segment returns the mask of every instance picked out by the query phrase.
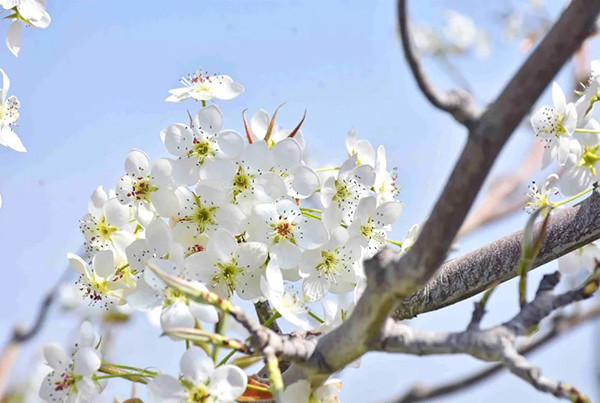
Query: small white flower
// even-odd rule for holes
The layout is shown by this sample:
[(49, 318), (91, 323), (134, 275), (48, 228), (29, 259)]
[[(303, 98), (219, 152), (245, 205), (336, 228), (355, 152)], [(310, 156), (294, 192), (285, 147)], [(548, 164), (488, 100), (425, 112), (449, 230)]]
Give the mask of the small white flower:
[(250, 220), (249, 233), (250, 239), (268, 244), (271, 256), (276, 256), (279, 266), (283, 269), (291, 269), (296, 267), (300, 260), (303, 250), (318, 248), (329, 240), (328, 231), (321, 220), (304, 217), (296, 203), (288, 199), (282, 199), (274, 203), (257, 205)]
[(185, 262), (185, 274), (191, 278), (207, 284), (210, 290), (225, 298), (230, 297), (235, 290), (241, 298), (248, 300), (263, 296), (260, 289), (260, 278), (263, 272), (262, 267), (267, 258), (267, 247), (261, 242), (246, 242), (238, 244), (234, 237), (227, 231), (223, 229), (217, 229), (210, 238), (204, 251), (191, 255)]
[[(594, 182), (598, 180), (598, 176), (600, 172), (600, 134), (596, 133), (576, 133), (574, 137), (576, 146), (569, 155), (559, 182), (560, 189), (563, 194), (568, 196), (576, 194), (586, 189)], [(592, 130), (596, 130), (600, 129), (600, 124), (594, 119), (590, 119), (585, 127)]]
[(452, 10), (447, 10), (445, 17), (446, 22), (445, 35), (449, 39), (458, 52), (464, 52), (474, 45), (477, 39), (479, 32), (475, 23), (471, 18)]
[(181, 377), (177, 379), (169, 375), (158, 375), (148, 384), (148, 401), (152, 403), (179, 402), (233, 403), (246, 391), (247, 381), (247, 376), (239, 367), (232, 365), (225, 365), (215, 368), (212, 360), (206, 356), (205, 352), (196, 346), (191, 346), (183, 355), (180, 362)]
[(199, 72), (180, 78), (180, 81), (185, 87), (173, 89), (168, 92), (172, 95), (166, 98), (166, 102), (181, 102), (191, 98), (197, 101), (207, 101), (215, 98), (225, 100), (233, 99), (239, 95), (244, 91), (244, 87), (240, 83), (234, 82), (231, 77), (224, 75), (210, 75)]
[(281, 401), (288, 403), (338, 403), (339, 401), (337, 395), (341, 389), (341, 381), (337, 379), (330, 379), (313, 391), (308, 381), (302, 380), (293, 383), (285, 388), (281, 395)]
[(8, 92), (10, 85), (10, 80), (2, 68), (0, 72), (2, 76), (2, 89), (0, 89), (0, 145), (8, 147), (19, 152), (26, 152), (26, 149), (17, 135), (11, 127), (11, 126), (15, 124), (19, 117), (19, 108), (20, 104), (18, 100), (15, 96), (8, 97)]
[(595, 269), (597, 262), (600, 262), (600, 249), (594, 243), (590, 243), (571, 252), (558, 258), (558, 262), (559, 270), (564, 273), (575, 273), (583, 268), (590, 272), (591, 272)]
[(92, 194), (88, 206), (88, 214), (85, 215), (80, 222), (80, 228), (86, 240), (86, 249), (91, 252), (102, 250), (112, 250), (122, 256), (125, 254), (125, 250), (135, 239), (133, 232), (135, 228), (135, 222), (131, 222), (131, 211), (129, 206), (125, 206), (120, 203), (112, 191), (109, 197), (101, 185)]
[(106, 305), (120, 300), (122, 296), (122, 291), (120, 286), (114, 280), (116, 272), (115, 261), (113, 252), (109, 250), (96, 252), (92, 260), (92, 268), (79, 256), (69, 253), (67, 257), (73, 269), (81, 275), (78, 281), (80, 290), (85, 298), (89, 299), (91, 304), (102, 303)]
[[(138, 280), (137, 288), (135, 292), (127, 297), (127, 303), (135, 309), (144, 311), (148, 311), (161, 306), (160, 324), (163, 330), (175, 327), (182, 327), (193, 328), (196, 320), (209, 323), (216, 323), (218, 320), (218, 315), (216, 309), (212, 306), (204, 304), (200, 304), (191, 300), (181, 293), (169, 287), (155, 275), (153, 271), (149, 270), (144, 270), (144, 280)], [(171, 261), (159, 259), (152, 259), (151, 262), (157, 266), (162, 272), (179, 277), (184, 277), (182, 267)], [(194, 283), (195, 287), (203, 288), (205, 286), (199, 283)]]
[(385, 153), (385, 149), (383, 146), (379, 146), (377, 150), (377, 159), (375, 165), (375, 179), (373, 187), (377, 196), (378, 203), (385, 202), (394, 201), (400, 192), (401, 186), (398, 182), (398, 175), (395, 168), (392, 172), (387, 172), (387, 161)]
[(60, 346), (53, 344), (46, 345), (43, 350), (45, 362), (53, 369), (43, 381), (39, 393), (40, 398), (49, 402), (56, 402), (85, 403), (93, 401), (101, 391), (100, 385), (92, 379), (92, 375), (101, 367), (101, 355), (94, 345), (97, 336), (93, 330), (89, 322), (84, 322), (81, 327), (75, 352), (72, 357), (67, 356)]
[(320, 300), (329, 292), (340, 294), (347, 293), (355, 288), (357, 275), (355, 265), (361, 256), (360, 240), (357, 236), (349, 239), (348, 232), (343, 228), (339, 227), (331, 231), (329, 241), (318, 249), (306, 251), (302, 254), (302, 258), (299, 265), (300, 273), (303, 278), (302, 288), (307, 299), (311, 302)]
[(375, 151), (371, 143), (367, 140), (357, 140), (357, 133), (355, 128), (351, 128), (346, 137), (345, 142), (347, 152), (349, 157), (351, 157), (356, 154), (357, 156), (357, 165), (368, 164), (366, 165), (375, 166)]
[[(254, 142), (260, 141), (264, 140), (271, 124), (272, 117), (263, 109), (259, 109), (252, 117), (248, 125), (250, 138)], [(276, 122), (272, 122), (271, 133), (269, 137), (269, 147), (289, 137), (292, 133), (293, 129), (281, 129)], [(298, 143), (303, 150), (305, 146), (305, 141), (301, 130), (298, 130), (293, 137)]]
[(552, 88), (552, 94), (554, 107), (544, 106), (537, 110), (531, 117), (531, 123), (535, 134), (546, 141), (546, 146), (544, 158), (544, 168), (552, 161), (557, 159), (560, 165), (565, 165), (572, 147), (572, 135), (576, 127), (577, 121), (577, 113), (574, 104), (566, 102), (565, 96), (560, 86), (554, 81)]
[(525, 206), (525, 209), (531, 212), (546, 207), (551, 206), (552, 203), (549, 198), (553, 195), (555, 196), (559, 194), (559, 192), (557, 188), (553, 186), (559, 179), (558, 174), (550, 174), (539, 189), (534, 181), (530, 186), (527, 194), (528, 200)]

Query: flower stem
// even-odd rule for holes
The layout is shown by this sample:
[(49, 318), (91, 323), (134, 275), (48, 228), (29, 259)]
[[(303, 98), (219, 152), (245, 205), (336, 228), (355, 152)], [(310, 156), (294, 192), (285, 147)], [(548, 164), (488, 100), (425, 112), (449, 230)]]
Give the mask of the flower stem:
[(300, 207), (300, 210), (303, 212), (310, 212), (315, 213), (322, 214), (322, 210), (311, 208)]
[(315, 169), (315, 172), (323, 172), (330, 171), (339, 170), (342, 168), (338, 167), (325, 167), (327, 168), (323, 168)]
[(256, 385), (249, 383), (247, 385), (248, 390), (249, 389), (251, 389), (264, 392), (269, 392), (271, 391), (267, 388), (262, 386)]
[(600, 130), (594, 130), (582, 128), (577, 128), (573, 131), (580, 133), (587, 133), (600, 134)]
[(202, 107), (206, 107), (206, 101), (205, 100), (201, 100), (202, 106)]
[(217, 367), (221, 366), (227, 363), (230, 358), (238, 351), (234, 349), (232, 349), (217, 365)]
[(577, 194), (570, 197), (559, 202), (555, 202), (551, 203), (551, 208), (555, 208), (562, 205), (574, 200), (590, 192), (594, 189), (594, 186), (588, 188), (581, 192), (577, 193)]
[(148, 374), (148, 376), (155, 376), (158, 374), (157, 372), (130, 366), (120, 364), (116, 364), (102, 361), (102, 366), (111, 367), (122, 369), (126, 370), (139, 372)]
[(307, 213), (309, 212), (302, 211), (302, 215), (307, 216), (305, 217), (321, 220), (321, 217), (317, 216), (313, 214)]
[(276, 320), (282, 316), (279, 312), (275, 311), (275, 312), (272, 316), (267, 319), (263, 325), (265, 327), (270, 327), (271, 324)]
[(386, 239), (386, 242), (390, 243), (399, 247), (402, 247), (402, 242), (389, 239)]
[(324, 320), (319, 317), (311, 311), (308, 311), (309, 316), (310, 316), (319, 322), (319, 323), (324, 324), (325, 322)]

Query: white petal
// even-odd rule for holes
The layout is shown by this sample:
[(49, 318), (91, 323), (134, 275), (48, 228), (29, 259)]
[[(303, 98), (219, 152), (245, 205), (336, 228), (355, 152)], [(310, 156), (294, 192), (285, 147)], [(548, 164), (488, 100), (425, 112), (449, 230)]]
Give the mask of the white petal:
[(302, 252), (298, 246), (286, 241), (282, 241), (272, 246), (271, 250), (271, 254), (276, 257), (280, 267), (284, 269), (293, 268), (297, 266), (300, 260)]
[(72, 268), (79, 273), (85, 276), (89, 276), (90, 272), (89, 268), (86, 262), (78, 256), (70, 253), (68, 253), (67, 256)]
[(215, 134), (221, 131), (222, 126), (223, 122), (223, 116), (219, 108), (215, 105), (210, 105), (201, 109), (193, 118), (193, 125), (195, 129), (198, 129), (210, 134)]
[(289, 169), (294, 167), (301, 163), (302, 155), (302, 150), (296, 140), (292, 138), (287, 138), (280, 141), (273, 146), (272, 151), (274, 155), (275, 163), (282, 168)]
[(564, 116), (566, 111), (566, 99), (563, 91), (561, 87), (555, 82), (553, 82), (552, 87), (552, 95), (554, 107), (558, 115)]
[(93, 258), (93, 268), (95, 273), (99, 276), (105, 279), (109, 277), (113, 274), (115, 270), (114, 261), (114, 256), (112, 251), (108, 250), (104, 250), (96, 253)]
[(252, 117), (249, 123), (250, 128), (253, 140), (255, 141), (264, 139), (270, 120), (268, 113), (265, 110), (261, 109), (255, 113)]
[(168, 186), (172, 184), (173, 180), (173, 161), (169, 159), (165, 158), (161, 158), (154, 163), (151, 168), (152, 184), (161, 187)]
[(179, 301), (175, 301), (165, 309), (163, 311), (160, 317), (160, 321), (162, 329), (164, 330), (175, 327), (179, 327), (190, 328), (194, 326), (195, 321), (189, 310), (187, 305)]
[(8, 126), (0, 126), (0, 144), (4, 145), (18, 152), (25, 152), (27, 151), (20, 139), (14, 131), (13, 129)]
[(0, 103), (4, 103), (8, 94), (8, 91), (10, 87), (10, 80), (8, 76), (3, 69), (0, 68), (0, 73), (2, 76), (2, 88), (0, 91)]
[(103, 214), (103, 205), (107, 202), (108, 198), (107, 194), (104, 190), (102, 186), (98, 186), (92, 194), (88, 203), (88, 211), (93, 217), (100, 218)]
[(237, 249), (238, 264), (243, 267), (247, 269), (254, 269), (260, 267), (266, 260), (268, 252), (266, 245), (262, 243), (258, 242), (247, 242), (239, 245)]
[(308, 277), (303, 280), (302, 287), (304, 294), (309, 301), (313, 302), (321, 300), (327, 293), (329, 291), (330, 283), (328, 280), (315, 274)]
[(318, 176), (316, 172), (307, 166), (301, 165), (296, 167), (293, 173), (293, 180), (291, 185), (293, 189), (300, 197), (305, 198), (310, 196), (318, 189), (320, 185), (320, 181)]
[(395, 202), (393, 201), (384, 203), (377, 208), (376, 215), (375, 219), (377, 227), (385, 226), (393, 223), (398, 220), (401, 215), (403, 210), (403, 206), (401, 202)]
[(224, 365), (217, 368), (211, 373), (209, 388), (210, 394), (223, 401), (234, 401), (243, 394), (247, 386), (247, 376), (243, 370), (236, 366), (232, 365)]
[(149, 246), (155, 251), (158, 257), (162, 257), (169, 251), (172, 240), (171, 230), (166, 222), (161, 219), (155, 219), (146, 228), (145, 236)]
[(212, 361), (201, 348), (194, 346), (190, 346), (181, 357), (180, 364), (180, 369), (182, 374), (186, 379), (194, 384), (206, 383), (209, 379), (209, 377), (214, 370), (214, 365)]
[(103, 206), (103, 214), (105, 215), (107, 224), (113, 226), (122, 227), (129, 223), (130, 217), (131, 215), (129, 206), (121, 204), (116, 198), (112, 198), (106, 202)]
[(148, 157), (143, 151), (134, 149), (130, 152), (126, 158), (125, 163), (125, 169), (126, 173), (136, 178), (140, 177), (144, 177), (150, 174), (150, 166)]
[(180, 123), (176, 123), (168, 127), (161, 132), (161, 136), (168, 152), (176, 156), (183, 156), (187, 155), (188, 148), (187, 145), (192, 143), (193, 133), (188, 126)]
[(176, 215), (179, 210), (178, 200), (173, 188), (167, 188), (163, 187), (154, 192), (150, 193), (150, 199), (156, 210), (161, 216), (168, 217), (172, 217)]
[(235, 158), (239, 156), (242, 152), (245, 146), (244, 140), (241, 135), (237, 132), (232, 130), (226, 130), (218, 134), (216, 138), (217, 143), (222, 154), (226, 158)]
[(148, 399), (149, 403), (180, 403), (186, 400), (187, 394), (184, 388), (179, 382), (179, 381), (171, 376), (161, 374), (152, 379), (148, 386)]
[(100, 368), (101, 363), (101, 359), (98, 351), (91, 347), (84, 347), (76, 352), (74, 358), (74, 373), (85, 376), (90, 376)]
[(7, 32), (6, 39), (6, 43), (8, 48), (14, 56), (18, 56), (21, 48), (22, 34), (22, 25), (20, 21), (16, 19), (14, 19)]
[(212, 236), (209, 242), (207, 247), (207, 251), (214, 256), (217, 260), (224, 261), (229, 261), (237, 248), (237, 243), (234, 237), (227, 231), (222, 229), (218, 229)]
[(313, 249), (318, 247), (322, 245), (329, 240), (329, 235), (327, 230), (325, 226), (321, 220), (313, 219), (308, 219), (301, 224), (302, 237), (297, 237), (296, 240), (299, 246), (305, 249)]
[(210, 305), (197, 303), (193, 301), (189, 301), (189, 309), (193, 317), (200, 321), (208, 323), (217, 323), (219, 318), (218, 317), (218, 313), (215, 307)]
[(240, 84), (232, 80), (231, 77), (224, 75), (217, 76), (213, 76), (211, 79), (213, 83), (212, 90), (216, 98), (224, 100), (229, 100), (234, 98), (240, 95), (244, 91), (244, 87)]
[(58, 371), (64, 371), (71, 361), (69, 357), (65, 353), (61, 347), (53, 343), (44, 345), (43, 350), (44, 360), (49, 366)]
[(138, 280), (136, 289), (134, 293), (130, 295), (126, 299), (128, 304), (134, 309), (143, 311), (147, 311), (162, 305), (163, 300), (162, 297), (162, 293), (151, 287), (143, 280)]

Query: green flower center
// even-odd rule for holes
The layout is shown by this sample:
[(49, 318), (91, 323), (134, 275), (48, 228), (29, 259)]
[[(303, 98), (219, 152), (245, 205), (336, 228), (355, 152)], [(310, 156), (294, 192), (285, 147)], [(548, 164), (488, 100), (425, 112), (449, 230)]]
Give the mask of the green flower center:
[(336, 180), (335, 183), (335, 193), (333, 197), (333, 200), (339, 203), (343, 202), (344, 201), (350, 197), (352, 193), (351, 192), (348, 188), (348, 186), (345, 182), (341, 182)]
[(221, 282), (225, 283), (230, 293), (232, 293), (235, 289), (237, 278), (244, 270), (240, 267), (239, 267), (235, 258), (233, 258), (228, 262), (224, 262), (220, 261), (216, 263), (218, 269), (218, 273), (212, 278), (215, 283)]
[(580, 168), (583, 166), (589, 168), (593, 176), (597, 176), (596, 173), (595, 165), (600, 159), (600, 155), (598, 155), (598, 149), (600, 148), (600, 144), (593, 147), (588, 146), (584, 146), (584, 151), (581, 157), (579, 164)]
[(97, 225), (97, 229), (98, 233), (103, 240), (110, 241), (111, 239), (111, 235), (117, 231), (119, 229), (115, 226), (112, 226), (107, 224), (105, 215), (104, 217), (103, 215), (100, 221), (99, 221)]
[(128, 193), (128, 197), (133, 197), (137, 200), (144, 200), (149, 202), (149, 197), (150, 193), (158, 190), (158, 188), (150, 183), (149, 179), (138, 178), (137, 180), (132, 181), (132, 189), (130, 193)]
[(171, 305), (176, 302), (181, 302), (187, 304), (188, 300), (186, 296), (180, 291), (170, 287), (167, 287), (166, 292), (165, 298), (163, 306), (165, 308)]
[(193, 148), (188, 152), (188, 156), (191, 157), (195, 156), (198, 160), (200, 164), (204, 164), (207, 157), (212, 157), (216, 155), (216, 152), (213, 145), (214, 141), (210, 140), (199, 140), (194, 137), (193, 144)]
[(336, 249), (333, 251), (322, 251), (321, 254), (322, 259), (320, 263), (316, 266), (316, 270), (321, 272), (328, 277), (332, 277), (337, 274), (337, 268), (339, 260)]
[(238, 195), (242, 193), (251, 189), (254, 176), (247, 174), (242, 166), (240, 166), (237, 171), (232, 181), (233, 195), (233, 199), (235, 203)]
[(366, 238), (370, 238), (373, 236), (374, 228), (371, 217), (369, 217), (366, 223), (360, 226), (361, 235), (365, 237)]

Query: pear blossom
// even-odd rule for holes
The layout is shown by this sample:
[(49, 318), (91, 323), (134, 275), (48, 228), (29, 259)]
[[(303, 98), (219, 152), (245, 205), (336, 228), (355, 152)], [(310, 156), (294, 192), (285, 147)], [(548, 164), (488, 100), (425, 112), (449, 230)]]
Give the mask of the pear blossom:
[(199, 347), (191, 346), (182, 356), (180, 362), (181, 377), (177, 378), (161, 374), (154, 378), (148, 385), (148, 403), (180, 402), (233, 403), (245, 392), (248, 380), (243, 370), (233, 365), (223, 365), (215, 368), (213, 361)]
[(92, 194), (88, 206), (88, 213), (84, 216), (80, 222), (80, 228), (86, 240), (86, 248), (89, 252), (109, 249), (121, 255), (125, 255), (125, 248), (131, 244), (135, 239), (134, 231), (135, 229), (135, 223), (131, 221), (132, 213), (129, 207), (121, 204), (116, 198), (114, 191), (110, 190), (110, 197), (105, 191), (101, 185)]
[(337, 395), (341, 389), (341, 381), (337, 379), (330, 379), (317, 388), (313, 391), (310, 384), (307, 380), (300, 380), (287, 386), (280, 396), (281, 401), (288, 403), (338, 403), (339, 401)]
[(593, 243), (591, 243), (558, 258), (558, 264), (559, 270), (563, 273), (575, 273), (583, 268), (592, 273), (599, 261), (600, 263), (600, 248)]
[(91, 305), (100, 302), (106, 306), (107, 304), (120, 301), (122, 297), (122, 290), (115, 280), (117, 275), (117, 266), (113, 252), (109, 250), (96, 252), (92, 259), (92, 268), (79, 256), (69, 253), (67, 257), (73, 269), (81, 275), (78, 282), (84, 298), (89, 298)]
[(275, 203), (259, 204), (254, 209), (248, 230), (250, 239), (267, 244), (271, 255), (276, 257), (279, 265), (283, 269), (292, 269), (296, 267), (300, 260), (303, 250), (316, 249), (328, 241), (329, 237), (328, 231), (321, 220), (305, 217), (297, 205), (292, 200), (285, 198), (279, 200)]
[(572, 147), (572, 135), (576, 127), (577, 119), (577, 112), (573, 103), (567, 103), (564, 93), (559, 85), (554, 82), (552, 88), (552, 94), (554, 107), (543, 106), (534, 113), (531, 117), (531, 123), (535, 134), (543, 139), (546, 143), (544, 162), (544, 168), (552, 161), (557, 159), (560, 165), (565, 165)]
[(541, 188), (539, 188), (534, 181), (530, 186), (527, 194), (528, 200), (524, 208), (530, 212), (531, 212), (551, 205), (550, 196), (555, 196), (559, 194), (559, 190), (553, 185), (559, 180), (559, 176), (556, 174), (549, 174)]
[(303, 253), (299, 266), (300, 274), (303, 278), (302, 288), (307, 299), (311, 302), (320, 300), (329, 292), (336, 294), (347, 293), (355, 288), (357, 275), (355, 266), (361, 255), (360, 245), (361, 241), (358, 237), (349, 238), (348, 233), (344, 228), (340, 227), (331, 231), (329, 241), (318, 249), (308, 250)]
[(375, 179), (375, 174), (372, 166), (363, 164), (357, 166), (357, 161), (358, 155), (354, 154), (347, 160), (342, 165), (337, 177), (330, 177), (325, 180), (321, 189), (321, 203), (326, 210), (323, 214), (323, 219), (332, 225), (341, 224), (348, 225), (351, 221), (360, 199), (370, 194), (369, 190), (374, 183)]
[(2, 76), (2, 89), (0, 89), (0, 145), (8, 147), (19, 152), (26, 152), (26, 149), (17, 135), (11, 127), (11, 126), (15, 124), (19, 117), (19, 110), (20, 103), (15, 96), (8, 96), (8, 91), (10, 87), (10, 80), (2, 68), (0, 72)]
[(598, 94), (600, 91), (600, 60), (593, 60), (591, 63), (590, 72), (590, 76), (582, 91), (577, 93), (581, 95), (575, 102), (575, 107), (578, 119), (577, 124), (578, 127), (583, 127), (588, 123), (591, 118), (595, 103), (598, 101)]
[(180, 81), (184, 86), (180, 88), (169, 90), (170, 96), (164, 100), (168, 102), (181, 102), (189, 99), (193, 99), (197, 101), (207, 101), (215, 98), (225, 100), (233, 99), (238, 96), (244, 91), (244, 87), (240, 84), (236, 82), (230, 77), (226, 75), (207, 75), (209, 74), (198, 71), (186, 77), (182, 76)]
[[(189, 299), (178, 291), (167, 286), (150, 270), (144, 270), (143, 280), (139, 280), (136, 291), (127, 297), (127, 303), (137, 310), (149, 311), (157, 307), (161, 307), (160, 323), (163, 330), (175, 327), (194, 327), (196, 320), (209, 323), (215, 323), (219, 320), (216, 309), (212, 306), (198, 303)], [(183, 277), (183, 267), (169, 260), (157, 259), (149, 260), (165, 273), (179, 277)], [(206, 288), (201, 283), (193, 282), (195, 287)]]
[(401, 243), (401, 248), (400, 253), (402, 254), (408, 252), (415, 242), (420, 232), (420, 228), (418, 224), (414, 224), (414, 225), (410, 227), (402, 242)]
[(313, 328), (306, 304), (307, 300), (298, 293), (291, 289), (285, 289), (282, 273), (277, 263), (277, 259), (274, 255), (270, 260), (266, 267), (265, 274), (261, 279), (260, 287), (263, 294), (269, 301), (277, 312), (286, 320), (304, 330), (309, 330)]
[(172, 162), (167, 159), (162, 159), (155, 162), (151, 169), (148, 156), (140, 150), (132, 150), (128, 155), (125, 162), (126, 175), (121, 177), (116, 187), (116, 197), (122, 205), (132, 205), (136, 207), (136, 217), (141, 225), (146, 225), (152, 218), (153, 214), (141, 216), (140, 212), (156, 212), (161, 215), (172, 216), (176, 214), (178, 205), (172, 182)]
[(357, 133), (355, 128), (351, 128), (346, 137), (345, 142), (347, 152), (349, 157), (350, 157), (356, 154), (357, 156), (357, 165), (365, 164), (369, 165), (373, 167), (375, 164), (375, 151), (372, 145), (369, 141), (364, 139), (360, 140), (357, 139)]
[(68, 356), (61, 347), (55, 344), (47, 344), (42, 351), (47, 365), (53, 369), (42, 382), (39, 395), (44, 401), (53, 402), (89, 403), (101, 393), (101, 386), (91, 376), (101, 367), (101, 359), (100, 352), (95, 348), (94, 344), (97, 337), (89, 322), (84, 322), (81, 327), (75, 351), (72, 357)]
[(387, 159), (385, 153), (385, 149), (383, 146), (379, 146), (377, 150), (377, 158), (375, 164), (375, 180), (373, 186), (375, 193), (376, 193), (378, 202), (385, 202), (394, 201), (400, 192), (401, 186), (398, 182), (398, 174), (396, 168), (391, 172), (387, 172)]
[[(565, 165), (565, 169), (561, 176), (559, 183), (560, 189), (563, 194), (568, 196), (576, 194), (591, 186), (593, 182), (597, 181), (600, 170), (600, 133), (576, 133), (576, 148), (577, 152), (571, 152), (569, 155)], [(587, 124), (595, 130), (600, 129), (600, 125), (593, 119)]]
[(6, 42), (7, 46), (13, 55), (17, 56), (21, 49), (22, 31), (22, 23), (41, 29), (48, 27), (51, 21), (49, 14), (45, 11), (45, 0), (0, 0), (0, 7), (13, 12), (13, 13), (4, 18), (6, 18), (12, 21), (6, 36)]
[(246, 242), (238, 244), (235, 238), (227, 231), (219, 228), (210, 238), (204, 251), (191, 255), (185, 262), (185, 272), (188, 277), (208, 285), (209, 290), (225, 298), (230, 297), (235, 290), (242, 299), (254, 299), (262, 296), (260, 288), (260, 278), (263, 273), (262, 267), (266, 260), (268, 251), (265, 244), (258, 242)]
[(192, 118), (189, 126), (181, 123), (173, 124), (161, 132), (160, 136), (168, 151), (179, 159), (174, 163), (174, 175), (176, 180), (186, 185), (195, 185), (199, 179), (206, 176), (205, 172), (215, 158), (231, 159), (237, 157), (243, 149), (244, 141), (239, 133), (232, 130), (222, 130), (223, 122), (223, 116), (219, 108), (214, 104), (201, 109)]
[(375, 197), (371, 196), (360, 199), (352, 223), (348, 228), (349, 235), (358, 237), (361, 245), (365, 250), (367, 258), (373, 256), (386, 245), (387, 233), (391, 228), (391, 224), (399, 218), (403, 210), (403, 205), (397, 201), (386, 202), (378, 205)]

